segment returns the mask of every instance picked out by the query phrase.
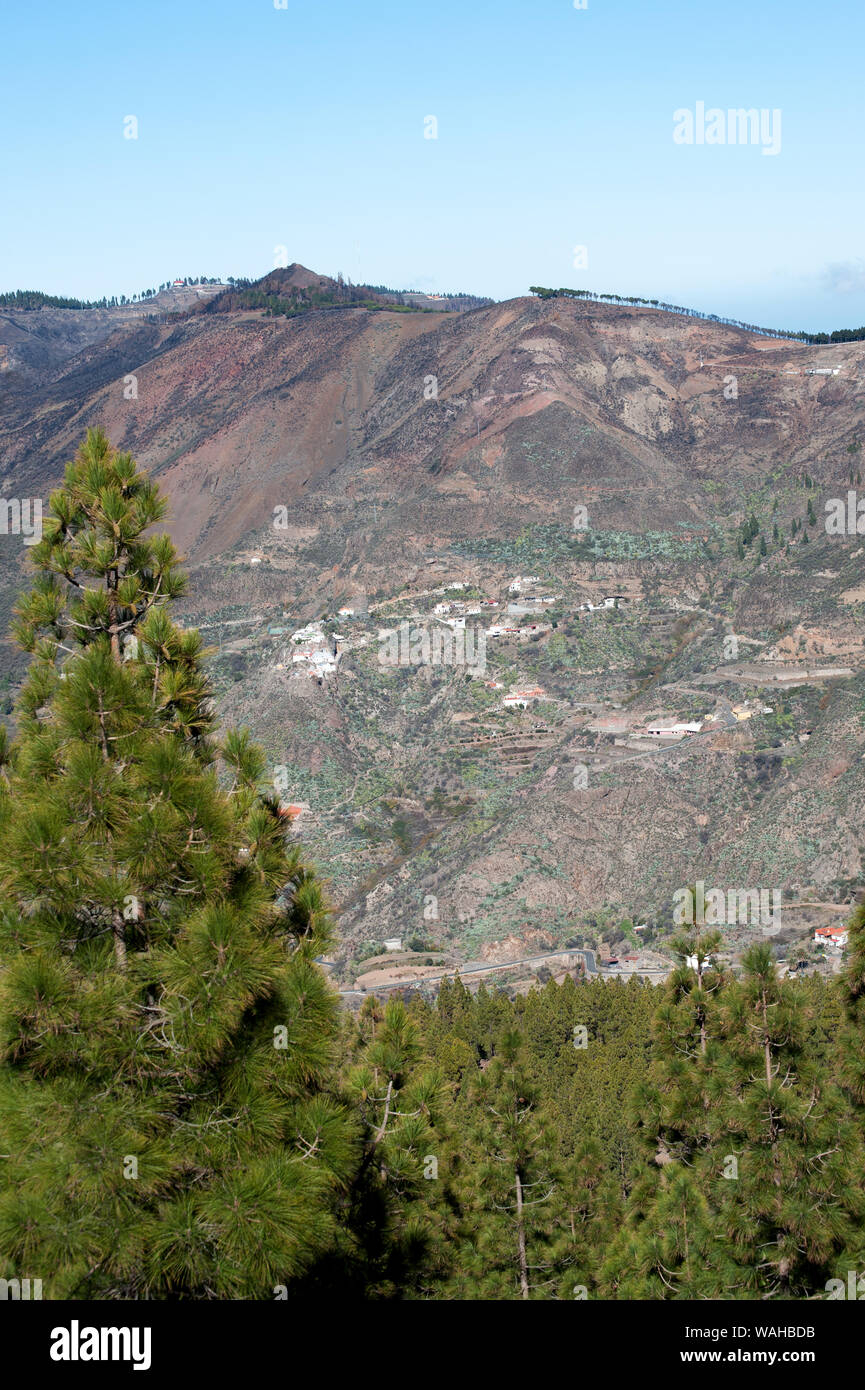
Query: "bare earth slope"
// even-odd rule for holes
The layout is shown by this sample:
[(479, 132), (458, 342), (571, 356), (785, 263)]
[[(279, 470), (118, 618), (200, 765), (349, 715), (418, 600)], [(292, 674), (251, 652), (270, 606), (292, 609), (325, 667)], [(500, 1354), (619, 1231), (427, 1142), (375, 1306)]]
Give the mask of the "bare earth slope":
[[(44, 496), (87, 426), (98, 424), (157, 475), (173, 499), (172, 529), (194, 572), (188, 619), (212, 625), (215, 677), (225, 718), (247, 722), (265, 740), (288, 799), (309, 804), (298, 826), (330, 874), (348, 948), (412, 933), (470, 955), (601, 933), (621, 917), (668, 923), (674, 890), (697, 878), (840, 901), (861, 870), (865, 756), (862, 537), (826, 534), (825, 503), (860, 484), (864, 344), (812, 348), (666, 312), (521, 298), (456, 315), (329, 309), (287, 320), (245, 311), (128, 324), (66, 358), (49, 383), (6, 371), (0, 401), (0, 477), (4, 497)], [(485, 669), (381, 664), (379, 631), (404, 618), (435, 627), (434, 605), (453, 599), (487, 606), (468, 620), (519, 629), (488, 640)], [(320, 682), (292, 658), (289, 634), (318, 617), (340, 652), (337, 670)], [(659, 718), (702, 724), (675, 744), (644, 733)], [(14, 537), (0, 537), (0, 560), (10, 594), (23, 551)], [(511, 614), (517, 575), (547, 604)], [(542, 691), (524, 711), (502, 704), (507, 692)]]

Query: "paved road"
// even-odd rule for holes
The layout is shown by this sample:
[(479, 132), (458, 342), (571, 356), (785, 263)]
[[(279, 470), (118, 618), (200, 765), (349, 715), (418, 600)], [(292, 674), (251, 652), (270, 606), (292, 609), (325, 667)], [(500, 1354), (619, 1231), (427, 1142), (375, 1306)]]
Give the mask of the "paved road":
[[(489, 964), (469, 962), (462, 966), (452, 968), (434, 976), (410, 977), (377, 988), (379, 992), (384, 988), (390, 990), (408, 986), (435, 983), (445, 978), (451, 978), (458, 974), (462, 977), (498, 970), (508, 969), (521, 965), (529, 965), (564, 956), (582, 956), (588, 974), (600, 974), (593, 950), (570, 948), (512, 961)], [(362, 996), (376, 993), (376, 986), (362, 989), (339, 990), (340, 996)]]

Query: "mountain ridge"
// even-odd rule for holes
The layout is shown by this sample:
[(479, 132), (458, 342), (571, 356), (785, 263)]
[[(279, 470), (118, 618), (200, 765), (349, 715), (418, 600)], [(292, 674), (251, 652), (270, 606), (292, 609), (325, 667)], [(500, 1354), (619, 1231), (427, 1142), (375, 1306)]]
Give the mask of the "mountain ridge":
[[(438, 898), (437, 945), (477, 954), (544, 937), (553, 947), (609, 915), (645, 913), (661, 924), (675, 887), (714, 872), (837, 895), (861, 868), (863, 657), (858, 629), (859, 541), (827, 536), (807, 510), (852, 486), (859, 466), (864, 346), (854, 342), (818, 348), (649, 308), (523, 296), (456, 314), (350, 306), (282, 319), (243, 308), (134, 323), (69, 358), (52, 383), (6, 388), (0, 408), (0, 475), (6, 495), (45, 495), (86, 428), (98, 424), (156, 474), (173, 500), (170, 529), (192, 567), (187, 622), (216, 626), (215, 677), (224, 718), (249, 723), (288, 777), (290, 798), (311, 804), (300, 826), (330, 877), (349, 956), (370, 938), (422, 929), (424, 898)], [(546, 624), (516, 615), (517, 635), (489, 641), (490, 688), (459, 670), (383, 668), (377, 660), (379, 618), (337, 619), (340, 606), (430, 625), (447, 583), (461, 583), (505, 614), (510, 580), (528, 572), (553, 599)], [(762, 689), (773, 711), (643, 761), (615, 742), (651, 719), (724, 713)], [(353, 621), (368, 643), (349, 647), (323, 684), (286, 666), (288, 633), (328, 615), (337, 634)], [(547, 701), (524, 712), (502, 708), (503, 694), (522, 687), (543, 689)], [(580, 613), (613, 592), (630, 596), (622, 610)], [(738, 632), (743, 658), (727, 666), (723, 641)], [(589, 787), (575, 791), (568, 769), (589, 767)], [(1, 557), (10, 586), (18, 560), (6, 546)], [(622, 735), (589, 727), (613, 719), (629, 724)], [(743, 655), (763, 649), (779, 653), (762, 667)], [(825, 667), (854, 673), (820, 680), (808, 673)], [(588, 511), (587, 531), (575, 529), (576, 508)], [(776, 688), (779, 669), (799, 682)], [(709, 809), (717, 833), (702, 840)]]

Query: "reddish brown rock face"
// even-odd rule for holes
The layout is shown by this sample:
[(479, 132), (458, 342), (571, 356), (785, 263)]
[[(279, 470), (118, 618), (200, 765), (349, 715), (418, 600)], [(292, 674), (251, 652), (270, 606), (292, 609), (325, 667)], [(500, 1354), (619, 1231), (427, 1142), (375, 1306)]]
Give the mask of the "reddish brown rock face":
[[(809, 889), (822, 902), (860, 872), (863, 785), (861, 537), (827, 537), (821, 525), (824, 495), (844, 496), (859, 465), (859, 397), (865, 343), (817, 349), (660, 311), (528, 297), (459, 314), (327, 309), (288, 319), (179, 301), (180, 316), (151, 323), (142, 312), (43, 311), (53, 347), (36, 351), (33, 314), (0, 315), (0, 476), (6, 497), (46, 496), (87, 426), (98, 424), (154, 473), (171, 498), (170, 528), (192, 571), (187, 619), (210, 624), (218, 699), (227, 719), (250, 724), (275, 763), (288, 767), (285, 806), (309, 802), (299, 830), (330, 876), (347, 943), (424, 933), (477, 959), (558, 945), (580, 929), (599, 939), (608, 923), (664, 916), (675, 890), (695, 879)], [(446, 583), (458, 581), (489, 604), (477, 621), (503, 629), (488, 641), (484, 680), (433, 667), (388, 671), (375, 661), (379, 630), (408, 617), (428, 623)], [(321, 681), (292, 664), (289, 633), (324, 614), (347, 644)], [(646, 751), (634, 734), (651, 720), (696, 720), (719, 717), (677, 748)], [(527, 574), (554, 603), (537, 614), (507, 615), (509, 580)], [(274, 292), (326, 290), (333, 282), (297, 266), (275, 273)], [(3, 541), (0, 551), (4, 627), (24, 551)], [(769, 550), (736, 559), (736, 528), (754, 510)], [(545, 693), (525, 711), (504, 706), (505, 695), (527, 688)], [(809, 498), (818, 522), (784, 554), (793, 521), (804, 525)], [(842, 368), (836, 377), (806, 376), (822, 351)], [(739, 722), (730, 709), (750, 700), (753, 716)], [(740, 638), (734, 660), (723, 649), (731, 631)], [(426, 898), (436, 898), (438, 916), (423, 917)]]

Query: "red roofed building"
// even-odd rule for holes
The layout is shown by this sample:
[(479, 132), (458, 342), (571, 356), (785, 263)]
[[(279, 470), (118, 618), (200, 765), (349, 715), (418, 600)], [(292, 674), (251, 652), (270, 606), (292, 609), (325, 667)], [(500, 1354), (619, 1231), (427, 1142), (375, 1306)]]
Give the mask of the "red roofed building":
[(848, 938), (848, 929), (844, 927), (818, 927), (815, 932), (814, 939), (816, 943), (841, 948), (847, 944)]

